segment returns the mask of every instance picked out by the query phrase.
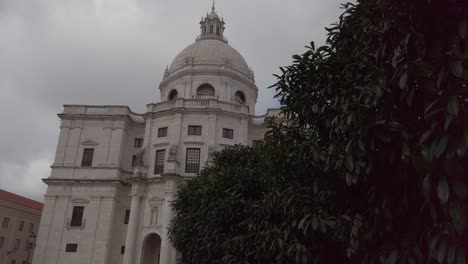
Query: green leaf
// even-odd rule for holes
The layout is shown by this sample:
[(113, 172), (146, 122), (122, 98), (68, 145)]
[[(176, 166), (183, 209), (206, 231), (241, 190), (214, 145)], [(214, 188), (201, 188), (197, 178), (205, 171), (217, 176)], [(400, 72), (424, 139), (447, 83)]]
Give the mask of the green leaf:
[(444, 125), (444, 128), (447, 132), (447, 130), (454, 118), (454, 116), (452, 115), (447, 115), (446, 118)]
[(466, 37), (467, 29), (467, 22), (468, 21), (464, 20), (460, 23), (458, 30), (459, 37), (463, 39)]
[(317, 216), (313, 216), (312, 221), (312, 226), (313, 230), (317, 230), (318, 224), (318, 220)]
[(439, 180), (437, 191), (438, 196), (442, 204), (446, 204), (449, 198), (449, 186), (446, 179), (444, 178), (443, 178)]
[(465, 184), (462, 182), (459, 181), (455, 183), (453, 187), (455, 193), (459, 198), (464, 199), (466, 198), (467, 192)]
[(430, 136), (432, 131), (431, 130), (427, 130), (427, 131), (423, 133), (423, 134), (420, 138), (419, 143), (421, 144), (425, 142), (429, 137)]
[(463, 68), (461, 62), (462, 61), (453, 61), (450, 66), (450, 69), (453, 75), (459, 78), (462, 76), (463, 72)]
[(353, 171), (354, 166), (353, 161), (351, 156), (347, 156), (345, 161), (345, 165), (346, 167), (349, 171)]
[(389, 255), (385, 262), (385, 264), (395, 264), (397, 259), (398, 259), (398, 252), (395, 248)]
[(407, 83), (407, 72), (405, 72), (401, 74), (399, 81), (399, 86), (402, 90), (403, 89), (406, 87)]
[(456, 249), (455, 245), (449, 245), (448, 247), (447, 258), (447, 262), (448, 264), (452, 264), (455, 259), (455, 255)]
[(430, 179), (430, 175), (428, 175), (424, 178), (423, 183), (423, 192), (425, 200), (428, 202), (430, 201), (430, 196), (431, 186)]
[(465, 264), (465, 253), (463, 248), (458, 248), (457, 253), (456, 259), (455, 263), (458, 264)]
[(440, 139), (439, 144), (438, 144), (436, 149), (435, 150), (435, 154), (436, 158), (439, 158), (446, 149), (448, 142), (448, 136), (446, 135)]
[(447, 107), (448, 113), (449, 113), (454, 116), (457, 116), (459, 111), (459, 102), (457, 97), (455, 96), (451, 96), (449, 100), (449, 102)]
[(439, 263), (443, 263), (445, 259), (447, 248), (447, 240), (443, 239), (439, 244), (437, 251), (437, 256), (436, 256)]

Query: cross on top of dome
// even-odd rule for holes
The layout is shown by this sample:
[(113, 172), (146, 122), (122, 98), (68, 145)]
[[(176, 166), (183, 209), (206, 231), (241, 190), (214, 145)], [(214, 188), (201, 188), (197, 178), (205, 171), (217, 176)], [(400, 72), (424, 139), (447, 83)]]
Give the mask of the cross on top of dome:
[(202, 20), (200, 21), (201, 29), (201, 33), (199, 39), (217, 39), (226, 42), (225, 38), (224, 40), (224, 36), (225, 24), (223, 18), (219, 17), (215, 10), (215, 1), (213, 1), (212, 8), (212, 12), (208, 14), (208, 12), (205, 18), (202, 17)]

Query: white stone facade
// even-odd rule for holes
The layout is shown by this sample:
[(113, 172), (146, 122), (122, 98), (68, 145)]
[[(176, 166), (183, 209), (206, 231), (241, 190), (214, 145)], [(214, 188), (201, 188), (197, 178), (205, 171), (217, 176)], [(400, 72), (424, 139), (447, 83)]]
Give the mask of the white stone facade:
[(48, 185), (33, 264), (119, 264), (154, 263), (171, 264), (177, 262), (177, 253), (168, 239), (167, 228), (172, 217), (171, 203), (179, 185), (184, 181), (196, 175), (197, 163), (200, 169), (207, 165), (215, 152), (226, 146), (237, 144), (251, 145), (257, 140), (261, 140), (266, 132), (265, 117), (278, 115), (280, 110), (270, 109), (264, 116), (253, 116), (258, 90), (254, 82), (253, 73), (241, 55), (227, 44), (224, 34), (224, 22), (214, 10), (201, 21), (201, 33), (196, 42), (182, 51), (166, 71), (160, 85), (161, 103), (148, 104), (146, 114), (135, 114), (127, 106), (102, 106), (66, 105), (60, 114), (61, 128), (56, 154), (50, 177), (43, 181)]

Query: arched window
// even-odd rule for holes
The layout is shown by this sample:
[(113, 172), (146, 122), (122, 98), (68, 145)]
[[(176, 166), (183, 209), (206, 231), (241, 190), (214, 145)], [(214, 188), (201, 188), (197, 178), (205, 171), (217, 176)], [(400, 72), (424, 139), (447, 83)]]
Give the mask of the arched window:
[(178, 95), (177, 89), (176, 91), (175, 89), (173, 90), (169, 93), (168, 100), (173, 100), (177, 99)]
[(219, 35), (220, 35), (220, 32), (219, 27), (216, 27), (216, 34)]
[(245, 104), (246, 100), (244, 93), (241, 91), (237, 91), (235, 94), (235, 98), (234, 96), (235, 101), (241, 104)]
[(215, 94), (215, 90), (213, 86), (209, 84), (205, 83), (205, 84), (200, 85), (197, 90), (197, 98), (202, 98), (200, 99), (209, 98), (213, 98)]

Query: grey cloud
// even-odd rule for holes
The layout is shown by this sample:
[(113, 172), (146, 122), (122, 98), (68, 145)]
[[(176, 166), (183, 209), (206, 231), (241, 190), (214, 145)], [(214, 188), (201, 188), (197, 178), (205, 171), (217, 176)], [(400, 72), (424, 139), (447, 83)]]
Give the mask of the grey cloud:
[[(143, 112), (146, 104), (159, 100), (158, 86), (165, 68), (180, 51), (194, 41), (199, 32), (199, 19), (210, 10), (211, 1), (175, 0), (167, 1), (153, 0), (0, 0), (0, 116), (2, 123), (0, 138), (0, 188), (13, 191), (40, 200), (46, 186), (40, 181), (49, 175), (59, 129), (59, 121), (55, 113), (61, 112), (63, 104), (110, 104), (129, 105), (134, 111)], [(326, 33), (324, 27), (336, 21), (340, 12), (340, 0), (321, 1), (317, 0), (242, 0), (232, 1), (218, 0), (217, 9), (226, 21), (226, 33), (231, 45), (241, 53), (255, 72), (259, 94), (257, 114), (265, 113), (266, 108), (278, 106), (278, 102), (273, 99), (274, 91), (266, 88), (275, 82), (272, 73), (278, 73), (278, 66), (291, 64), (291, 55), (303, 52), (311, 39), (320, 44), (324, 42)]]

